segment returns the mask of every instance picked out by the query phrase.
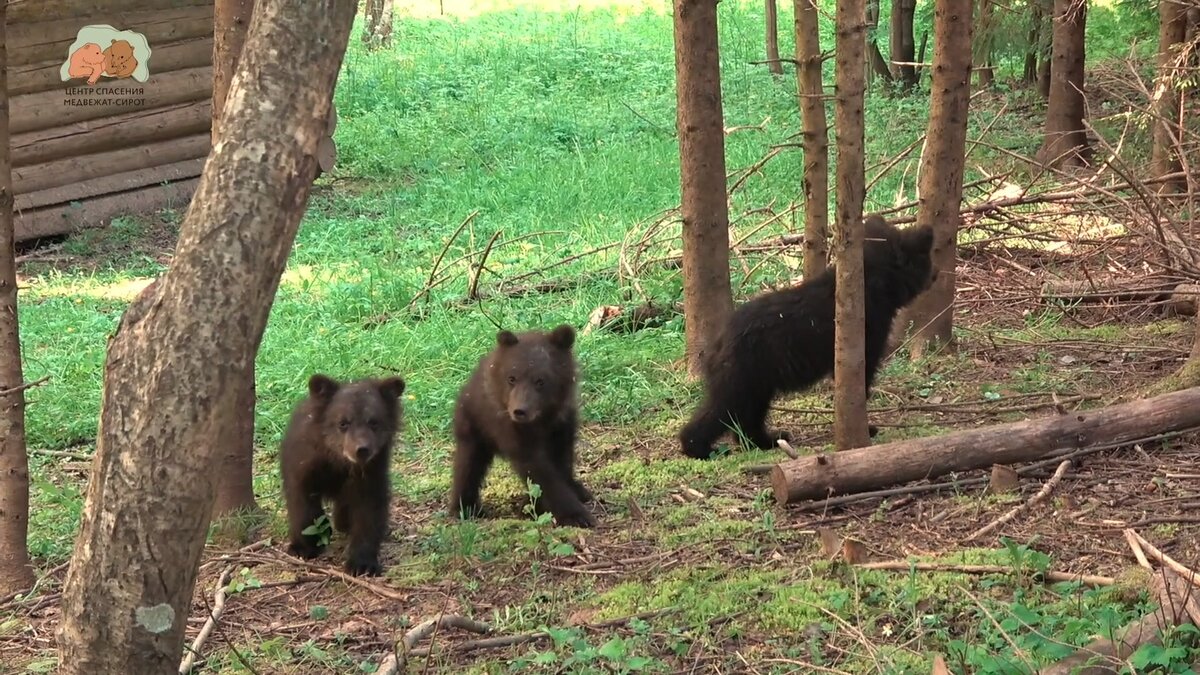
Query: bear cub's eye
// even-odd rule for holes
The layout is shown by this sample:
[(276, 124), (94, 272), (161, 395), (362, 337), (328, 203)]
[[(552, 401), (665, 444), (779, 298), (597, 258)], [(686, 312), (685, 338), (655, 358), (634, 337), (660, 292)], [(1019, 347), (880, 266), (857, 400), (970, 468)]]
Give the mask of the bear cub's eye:
[(350, 422), (346, 419), (342, 419), (338, 424), (338, 428), (342, 431), (346, 431), (350, 426)]
[(538, 379), (537, 379), (535, 383), (536, 387), (541, 388), (544, 384), (544, 380), (540, 378)]
[(515, 384), (516, 380), (517, 379), (513, 376), (509, 376), (507, 379), (508, 384), (513, 385), (511, 384)]
[(370, 430), (377, 430), (379, 426), (379, 422), (374, 419), (370, 419), (367, 424)]

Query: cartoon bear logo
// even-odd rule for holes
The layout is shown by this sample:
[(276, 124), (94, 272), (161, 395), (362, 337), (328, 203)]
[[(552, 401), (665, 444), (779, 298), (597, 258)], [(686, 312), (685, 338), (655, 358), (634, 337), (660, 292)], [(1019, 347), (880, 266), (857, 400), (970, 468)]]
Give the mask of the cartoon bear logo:
[(79, 30), (76, 40), (68, 49), (68, 56), (60, 70), (60, 79), (65, 82), (74, 79), (86, 79), (87, 85), (96, 85), (101, 76), (117, 79), (131, 78), (139, 82), (147, 81), (149, 74), (148, 65), (151, 51), (144, 35), (131, 30), (119, 31), (112, 26), (103, 24), (85, 26)]

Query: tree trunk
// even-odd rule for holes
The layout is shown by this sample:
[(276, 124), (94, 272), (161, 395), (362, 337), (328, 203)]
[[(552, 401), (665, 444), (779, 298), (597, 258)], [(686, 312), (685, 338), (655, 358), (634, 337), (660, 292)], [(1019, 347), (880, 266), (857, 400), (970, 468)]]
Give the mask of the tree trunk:
[(362, 41), (371, 49), (390, 48), (392, 44), (392, 33), (394, 21), (393, 12), (394, 0), (366, 0), (365, 9), (366, 24), (362, 36)]
[(1039, 58), (1041, 54), (1042, 37), (1044, 30), (1045, 14), (1043, 10), (1044, 0), (1030, 0), (1029, 6), (1030, 18), (1030, 26), (1028, 34), (1028, 41), (1023, 74), (1023, 81), (1029, 85), (1037, 84), (1038, 76)]
[(778, 27), (777, 4), (776, 0), (765, 0), (766, 32), (766, 56), (768, 63), (769, 72), (775, 75), (781, 75), (783, 71), (778, 44)]
[(1041, 29), (1039, 37), (1039, 60), (1037, 74), (1037, 86), (1039, 94), (1045, 99), (1049, 99), (1051, 77), (1052, 51), (1053, 36), (1054, 32), (1053, 19), (1054, 0), (1036, 0), (1039, 6), (1041, 18)]
[(843, 494), (851, 494), (924, 479), (932, 479), (951, 473), (987, 468), (993, 465), (1035, 461), (1054, 451), (1124, 443), (1154, 435), (1200, 426), (1200, 387), (1108, 407), (955, 432), (938, 436), (904, 440), (846, 452), (806, 456), (776, 465), (772, 472), (772, 486), (777, 502), (782, 504)]
[(829, 255), (828, 240), (828, 127), (822, 78), (822, 58), (819, 40), (818, 14), (815, 0), (794, 0), (794, 17), (796, 40), (797, 75), (803, 131), (804, 160), (803, 187), (805, 198), (805, 224), (803, 274), (806, 279), (811, 279), (826, 269)]
[(1038, 153), (1038, 161), (1047, 167), (1061, 167), (1085, 164), (1091, 154), (1084, 124), (1085, 104), (1084, 90), (1085, 36), (1087, 0), (1054, 0), (1053, 41), (1049, 98), (1047, 107), (1044, 142)]
[(866, 10), (867, 14), (867, 33), (868, 37), (867, 52), (868, 61), (865, 72), (865, 89), (872, 85), (874, 76), (877, 75), (890, 84), (894, 80), (887, 60), (883, 56), (879, 48), (875, 33), (878, 26), (880, 9), (878, 0), (867, 0)]
[[(974, 48), (973, 60), (978, 74), (978, 86), (982, 89), (992, 88), (994, 82), (993, 59), (995, 28), (994, 23), (994, 6), (991, 0), (978, 0), (978, 30), (974, 31), (976, 37)], [(936, 30), (935, 28), (935, 43), (937, 43)]]
[(60, 673), (177, 673), (185, 625), (213, 501), (214, 440), (238, 417), (234, 395), (258, 349), (280, 278), (306, 205), (317, 166), (315, 157), (356, 9), (355, 0), (261, 0), (257, 7), (223, 115), (223, 129), (185, 216), (175, 254), (167, 272), (130, 305), (108, 346), (97, 447), (80, 527), (64, 588), (59, 630)]
[[(216, 491), (213, 509), (214, 518), (238, 512), (256, 512), (258, 508), (253, 490), (253, 464), (255, 417), (255, 362), (251, 360), (236, 389), (237, 413), (231, 425), (224, 429), (215, 441), (218, 454), (217, 462)], [(213, 65), (214, 81), (211, 136), (214, 145), (219, 141), (221, 117), (228, 91), (246, 39), (247, 30), (254, 12), (254, 0), (216, 0), (214, 11), (215, 23)]]
[(916, 299), (904, 315), (914, 323), (916, 329), (911, 353), (914, 358), (920, 358), (926, 353), (953, 348), (953, 303), (955, 294), (957, 235), (962, 189), (969, 101), (972, 52), (971, 0), (945, 0), (936, 5), (934, 21), (934, 42), (938, 47), (934, 55), (930, 118), (918, 176), (919, 203), (916, 226), (930, 225), (935, 233), (931, 262), (939, 274), (932, 287)]
[[(1178, 78), (1186, 74), (1186, 65), (1183, 61), (1179, 49), (1186, 37), (1188, 23), (1187, 16), (1187, 7), (1182, 0), (1160, 0), (1159, 5), (1160, 20), (1157, 79), (1152, 101), (1154, 118), (1151, 169), (1152, 177), (1156, 178), (1184, 171), (1179, 155), (1183, 141), (1182, 112), (1178, 87)], [(1177, 192), (1185, 187), (1186, 181), (1182, 176), (1162, 181), (1159, 186), (1160, 192)]]
[(865, 173), (863, 108), (866, 35), (866, 4), (864, 0), (840, 0), (837, 5), (835, 126), (837, 131), (836, 224), (834, 243), (836, 286), (834, 383), (834, 435), (836, 448), (840, 451), (869, 445), (866, 400), (864, 272), (862, 250)]
[(689, 376), (699, 376), (707, 346), (726, 322), (733, 309), (729, 268), (728, 213), (716, 6), (718, 0), (674, 0), (674, 34), (676, 63), (677, 119), (680, 152), (685, 331)]
[(25, 429), (25, 412), (24, 385), (17, 307), (17, 284), (15, 271), (13, 206), (14, 202), (8, 122), (6, 10), (6, 6), (0, 6), (0, 596), (28, 589), (35, 582), (27, 546), (29, 503), (29, 481)]
[(917, 86), (917, 70), (913, 64), (916, 59), (916, 50), (914, 28), (914, 19), (916, 0), (893, 0), (892, 14), (890, 21), (890, 51), (896, 74), (902, 85), (902, 91), (910, 92)]

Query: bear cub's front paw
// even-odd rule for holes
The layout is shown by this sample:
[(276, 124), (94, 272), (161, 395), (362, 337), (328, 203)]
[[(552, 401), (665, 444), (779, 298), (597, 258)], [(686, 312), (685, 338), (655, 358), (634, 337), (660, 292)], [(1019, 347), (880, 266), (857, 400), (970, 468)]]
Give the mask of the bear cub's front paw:
[(324, 549), (324, 547), (306, 538), (292, 540), (289, 544), (287, 550), (289, 554), (305, 559), (313, 559), (320, 555)]
[(382, 566), (376, 556), (362, 555), (356, 555), (348, 558), (345, 564), (345, 571), (350, 574), (356, 576), (380, 576), (382, 573)]

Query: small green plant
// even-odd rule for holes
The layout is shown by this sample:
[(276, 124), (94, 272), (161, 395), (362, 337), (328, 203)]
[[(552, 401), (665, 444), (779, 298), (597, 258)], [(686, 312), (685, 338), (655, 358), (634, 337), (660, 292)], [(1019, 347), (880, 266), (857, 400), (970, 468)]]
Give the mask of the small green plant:
[(242, 567), (237, 574), (227, 585), (227, 593), (240, 593), (248, 589), (259, 588), (262, 586), (262, 582), (254, 576), (251, 570), (247, 567)]
[(302, 530), (302, 535), (314, 536), (318, 536), (318, 541), (320, 546), (325, 546), (329, 544), (332, 538), (332, 525), (327, 515), (323, 514), (310, 525)]
[(521, 539), (523, 548), (532, 553), (545, 549), (551, 556), (558, 557), (568, 556), (575, 554), (575, 548), (571, 543), (553, 535), (553, 516), (550, 512), (537, 513), (536, 504), (542, 493), (541, 486), (531, 480), (526, 479), (526, 487), (528, 501), (523, 510), (533, 518), (531, 526), (524, 531)]
[(661, 669), (665, 665), (655, 659), (633, 653), (634, 648), (646, 645), (643, 639), (628, 641), (621, 637), (613, 637), (597, 647), (589, 642), (578, 628), (553, 628), (542, 626), (542, 630), (551, 637), (552, 647), (545, 650), (532, 649), (521, 657), (513, 661), (511, 672), (519, 672), (530, 666), (556, 666), (556, 672), (579, 673), (601, 672), (627, 674)]

